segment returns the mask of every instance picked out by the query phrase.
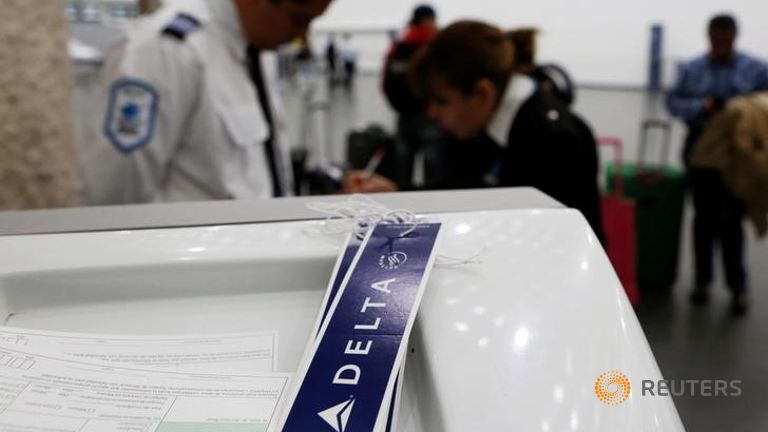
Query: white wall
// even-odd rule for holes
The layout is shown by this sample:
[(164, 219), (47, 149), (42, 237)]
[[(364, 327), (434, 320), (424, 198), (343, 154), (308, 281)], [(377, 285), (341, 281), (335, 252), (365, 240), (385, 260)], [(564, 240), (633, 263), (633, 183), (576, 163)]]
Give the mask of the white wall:
[[(651, 23), (658, 22), (665, 25), (666, 84), (668, 83), (678, 61), (694, 56), (706, 50), (705, 26), (712, 14), (726, 11), (734, 13), (741, 23), (742, 33), (739, 43), (741, 48), (761, 57), (768, 57), (768, 1), (763, 0), (609, 0), (433, 0), (432, 4), (439, 10), (441, 23), (446, 24), (460, 18), (472, 18), (485, 20), (506, 28), (524, 25), (533, 25), (543, 30), (540, 40), (540, 60), (556, 61), (567, 66), (579, 83), (643, 86), (646, 81)], [(315, 24), (318, 30), (336, 29), (383, 30), (402, 27), (410, 14), (412, 7), (420, 2), (412, 0), (335, 0), (329, 12)], [(364, 66), (376, 67), (385, 40), (382, 35), (380, 42), (371, 42), (369, 37), (360, 42)]]

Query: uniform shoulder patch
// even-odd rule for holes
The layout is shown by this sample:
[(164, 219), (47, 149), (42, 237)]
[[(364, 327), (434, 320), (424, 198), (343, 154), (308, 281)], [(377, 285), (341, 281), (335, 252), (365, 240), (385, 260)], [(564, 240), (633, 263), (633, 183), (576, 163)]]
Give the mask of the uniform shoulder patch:
[(150, 141), (154, 133), (158, 107), (158, 94), (154, 87), (143, 81), (132, 79), (120, 79), (112, 84), (110, 93), (105, 126), (105, 133), (107, 137), (116, 148), (122, 152), (127, 154), (144, 146)]
[(199, 28), (201, 25), (200, 21), (196, 18), (190, 15), (184, 13), (180, 13), (162, 30), (162, 34), (181, 41), (185, 40), (188, 34)]

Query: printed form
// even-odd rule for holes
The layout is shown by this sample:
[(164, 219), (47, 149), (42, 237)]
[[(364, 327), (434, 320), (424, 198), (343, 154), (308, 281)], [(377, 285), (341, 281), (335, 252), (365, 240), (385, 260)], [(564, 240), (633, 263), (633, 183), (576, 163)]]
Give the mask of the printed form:
[(168, 368), (186, 371), (192, 371), (253, 373), (270, 372), (276, 370), (277, 332), (267, 332), (240, 334), (179, 336), (133, 336), (63, 333), (0, 327), (0, 347), (89, 362), (99, 362), (120, 363), (127, 365)]
[(271, 432), (276, 410), (288, 385), (290, 375), (273, 373), (276, 364), (277, 332), (194, 336), (133, 336), (63, 333), (0, 327), (0, 432), (188, 432), (199, 431), (222, 432)]
[(275, 415), (289, 382), (289, 375), (273, 373), (255, 374), (221, 374), (188, 373), (177, 371), (90, 363), (0, 347), (0, 432), (271, 432), (275, 422)]

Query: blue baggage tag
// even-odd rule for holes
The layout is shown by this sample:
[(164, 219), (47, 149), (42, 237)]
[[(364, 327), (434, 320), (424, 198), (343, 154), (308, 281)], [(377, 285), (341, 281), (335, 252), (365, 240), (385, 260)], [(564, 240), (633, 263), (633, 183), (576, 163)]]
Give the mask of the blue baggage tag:
[[(322, 312), (318, 320), (312, 333), (318, 336), (322, 326), (325, 322), (330, 308), (355, 257), (363, 241), (352, 234), (347, 240), (345, 248), (339, 256), (330, 280), (331, 281), (321, 307)], [(404, 363), (400, 368), (400, 373), (395, 382), (395, 388), (392, 394), (388, 410), (385, 432), (391, 432), (396, 423), (397, 411), (404, 375)]]
[(324, 325), (330, 309), (335, 300), (345, 278), (362, 244), (363, 240), (358, 238), (354, 235), (350, 235), (345, 248), (342, 252), (337, 261), (332, 275), (330, 284), (326, 292), (321, 308), (322, 312), (315, 326), (313, 333), (315, 337), (319, 336), (322, 326)]
[[(336, 273), (326, 296), (327, 316), (319, 319), (320, 333), (314, 345), (311, 359), (306, 361), (297, 379), (301, 384), (296, 393), (281, 430), (285, 432), (306, 431), (366, 432), (389, 428), (396, 393), (395, 388), (405, 350), (405, 343), (411, 330), (423, 291), (436, 255), (435, 244), (441, 224), (377, 225), (365, 238), (350, 262), (349, 257), (356, 247), (352, 242), (337, 263)], [(334, 299), (334, 286), (343, 276), (343, 280)], [(344, 268), (348, 262), (349, 268), (345, 275)], [(392, 400), (385, 400), (386, 395), (391, 395)]]

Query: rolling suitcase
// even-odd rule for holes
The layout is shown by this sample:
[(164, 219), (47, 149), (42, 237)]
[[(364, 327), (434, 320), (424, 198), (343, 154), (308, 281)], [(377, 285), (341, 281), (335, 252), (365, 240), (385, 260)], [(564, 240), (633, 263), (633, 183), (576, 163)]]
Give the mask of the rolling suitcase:
[[(650, 292), (667, 293), (676, 281), (679, 255), (680, 238), (686, 186), (684, 171), (668, 166), (671, 141), (671, 126), (669, 122), (658, 120), (646, 120), (642, 126), (638, 160), (638, 164), (609, 164), (607, 171), (608, 186), (611, 193), (616, 175), (621, 176), (625, 195), (635, 201), (635, 215), (637, 246), (637, 281), (641, 291)], [(656, 128), (663, 133), (662, 163), (654, 166), (645, 163), (649, 133)]]
[[(640, 293), (637, 286), (637, 263), (635, 215), (634, 203), (624, 197), (623, 176), (613, 176), (612, 181), (612, 193), (604, 195), (601, 200), (601, 206), (603, 225), (606, 241), (606, 252), (627, 295), (632, 305), (636, 307), (640, 304)], [(597, 139), (598, 145), (613, 147), (615, 154), (615, 161), (614, 166), (621, 166), (623, 158), (623, 144), (621, 139), (613, 137), (602, 137)]]

